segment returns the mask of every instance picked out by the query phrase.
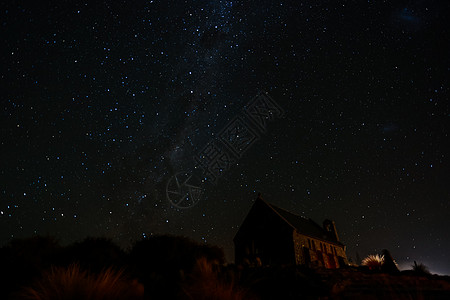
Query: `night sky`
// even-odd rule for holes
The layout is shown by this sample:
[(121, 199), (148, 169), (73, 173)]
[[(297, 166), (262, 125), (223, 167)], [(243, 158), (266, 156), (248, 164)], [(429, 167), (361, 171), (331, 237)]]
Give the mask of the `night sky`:
[[(259, 192), (266, 201), (321, 223), (324, 218), (335, 219), (341, 240), (347, 245), (347, 255), (355, 261), (357, 252), (361, 258), (388, 248), (402, 268), (410, 268), (414, 260), (424, 263), (433, 272), (450, 274), (450, 230), (449, 133), (450, 129), (449, 84), (450, 49), (447, 1), (139, 1), (29, 1), (26, 5), (16, 1), (1, 4), (1, 105), (0, 244), (4, 245), (13, 238), (24, 238), (36, 235), (54, 235), (64, 244), (95, 236), (109, 237), (125, 248), (143, 237), (158, 234), (184, 235), (198, 241), (223, 247), (229, 262), (233, 262), (233, 238)], [(231, 159), (222, 163), (216, 179), (206, 173), (204, 151), (215, 150)], [(181, 197), (189, 190), (188, 199), (171, 204), (174, 176), (197, 180), (191, 184), (199, 189), (179, 188)], [(263, 125), (253, 122), (249, 111), (258, 99), (271, 102)], [(222, 136), (234, 130), (245, 138), (234, 157)]]

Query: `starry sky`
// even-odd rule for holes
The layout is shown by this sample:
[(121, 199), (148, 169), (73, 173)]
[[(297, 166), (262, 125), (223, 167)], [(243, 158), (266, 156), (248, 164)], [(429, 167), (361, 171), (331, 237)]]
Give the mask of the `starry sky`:
[[(4, 246), (10, 239), (42, 235), (57, 236), (63, 244), (94, 236), (109, 237), (125, 248), (143, 237), (159, 234), (181, 235), (223, 247), (229, 261), (233, 261), (233, 237), (259, 193), (266, 201), (321, 223), (324, 218), (335, 219), (341, 240), (347, 245), (347, 254), (352, 260), (389, 249), (401, 267), (408, 269), (415, 259), (427, 265), (432, 272), (450, 274), (450, 228), (449, 147), (449, 55), (448, 2), (442, 1), (136, 1), (30, 1), (23, 3), (16, 1), (1, 4), (1, 94), (0, 243)], [(248, 125), (257, 136), (248, 147), (224, 168), (214, 182), (200, 175), (201, 192), (195, 205), (179, 208), (169, 201), (168, 187), (175, 175), (199, 171), (198, 159), (211, 142), (217, 142), (222, 131), (235, 119), (247, 120), (244, 112), (260, 92), (269, 96), (284, 113), (270, 116), (263, 131)]]

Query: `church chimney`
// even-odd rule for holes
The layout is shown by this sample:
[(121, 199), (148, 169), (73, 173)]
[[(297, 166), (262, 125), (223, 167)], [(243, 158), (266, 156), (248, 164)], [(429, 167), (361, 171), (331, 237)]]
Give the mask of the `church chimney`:
[(339, 238), (337, 232), (335, 222), (331, 220), (327, 219), (323, 221), (323, 227), (335, 240), (339, 242)]

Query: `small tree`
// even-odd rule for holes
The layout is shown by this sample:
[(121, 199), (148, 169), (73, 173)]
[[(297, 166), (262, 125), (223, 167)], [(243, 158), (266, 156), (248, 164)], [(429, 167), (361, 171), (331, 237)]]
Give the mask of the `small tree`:
[(384, 249), (382, 252), (384, 259), (383, 263), (381, 267), (382, 272), (393, 274), (398, 273), (400, 272), (397, 264), (388, 250)]

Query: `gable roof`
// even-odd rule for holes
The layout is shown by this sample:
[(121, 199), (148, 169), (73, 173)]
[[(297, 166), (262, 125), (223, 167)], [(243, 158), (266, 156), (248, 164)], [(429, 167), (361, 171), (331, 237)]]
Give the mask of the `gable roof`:
[(260, 201), (266, 205), (290, 226), (299, 233), (314, 238), (327, 241), (328, 242), (343, 246), (341, 242), (337, 241), (335, 237), (311, 219), (294, 214), (284, 209), (278, 207), (265, 201), (259, 196), (256, 201)]

